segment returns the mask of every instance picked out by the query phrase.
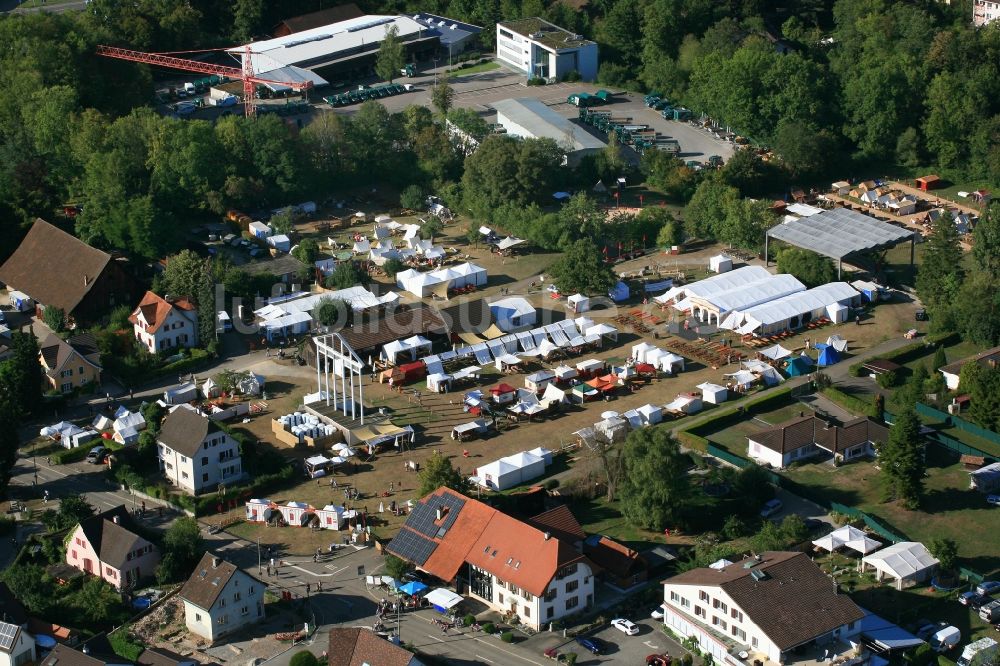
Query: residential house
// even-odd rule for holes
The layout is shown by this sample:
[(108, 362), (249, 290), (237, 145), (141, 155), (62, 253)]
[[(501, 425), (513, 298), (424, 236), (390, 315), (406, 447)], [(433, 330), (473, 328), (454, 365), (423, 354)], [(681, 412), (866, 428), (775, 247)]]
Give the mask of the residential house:
[(105, 634), (99, 634), (77, 648), (73, 648), (59, 642), (47, 656), (41, 660), (40, 666), (132, 666), (132, 662), (116, 654)]
[(210, 553), (205, 553), (191, 576), (180, 591), (179, 596), (184, 605), (186, 627), (191, 633), (213, 642), (222, 637), (233, 633), (249, 625), (260, 623), (264, 617), (264, 594), (266, 585), (229, 562)]
[(125, 506), (121, 505), (81, 521), (71, 532), (67, 540), (65, 560), (67, 564), (88, 574), (99, 576), (118, 589), (132, 589), (141, 580), (152, 576), (160, 560), (160, 553), (157, 547), (137, 533), (138, 529)]
[(594, 566), (596, 575), (613, 587), (622, 590), (630, 589), (647, 581), (648, 575), (648, 565), (645, 559), (636, 551), (606, 536), (600, 535), (592, 535), (583, 542), (583, 553)]
[(832, 455), (834, 459), (842, 462), (876, 454), (876, 444), (887, 440), (889, 428), (869, 418), (860, 418), (846, 423), (842, 426), (833, 425), (813, 414), (794, 418), (781, 424), (767, 428), (748, 437), (748, 456), (758, 462), (776, 468), (783, 468), (795, 461), (826, 453)]
[(88, 323), (97, 320), (116, 306), (135, 302), (137, 284), (123, 268), (124, 261), (91, 246), (45, 221), (37, 219), (15, 252), (0, 268), (0, 280), (10, 289), (24, 293), (34, 301), (38, 314), (48, 306), (63, 309), (70, 322)]
[(500, 613), (516, 615), (521, 624), (537, 630), (550, 621), (586, 610), (594, 603), (594, 572), (587, 558), (568, 543), (528, 523), (518, 520), (482, 503), (446, 488), (441, 488), (416, 503), (399, 533), (387, 546), (388, 551), (461, 590), (467, 590), (470, 596)]
[(77, 335), (64, 340), (55, 333), (51, 333), (40, 345), (39, 357), (43, 372), (43, 383), (47, 389), (68, 393), (90, 384), (100, 384), (102, 368), (100, 364), (100, 353), (93, 335), (89, 333)]
[(199, 666), (201, 662), (188, 656), (186, 657), (166, 649), (158, 648), (147, 648), (139, 655), (136, 661), (138, 666)]
[(422, 666), (423, 662), (419, 660), (415, 654), (382, 638), (367, 628), (336, 627), (329, 630), (329, 645), (326, 653), (329, 666)]
[(996, 0), (973, 0), (973, 22), (974, 26), (979, 27), (1000, 19), (1000, 1)]
[(170, 412), (164, 419), (157, 437), (160, 468), (171, 483), (191, 495), (214, 490), (220, 485), (230, 485), (244, 478), (238, 442), (221, 430), (216, 423), (183, 404)]
[(954, 391), (959, 389), (960, 374), (962, 367), (968, 363), (975, 362), (987, 368), (995, 368), (1000, 361), (1000, 346), (983, 351), (972, 357), (968, 357), (941, 367), (937, 370), (944, 376), (948, 390)]
[[(804, 552), (765, 552), (757, 556), (716, 568), (698, 568), (687, 571), (664, 581), (664, 623), (683, 638), (695, 638), (700, 650), (712, 656), (716, 663), (740, 666), (745, 663), (782, 664), (789, 660), (792, 652), (810, 645), (845, 639), (858, 633), (864, 612), (847, 596), (838, 593), (832, 581)], [(744, 651), (748, 653), (747, 658), (738, 660), (731, 656)]]
[(35, 661), (36, 655), (36, 647), (34, 637), (28, 630), (29, 619), (26, 610), (14, 596), (5, 583), (0, 582), (0, 666), (20, 666), (26, 663)]
[(194, 304), (188, 299), (168, 296), (164, 298), (148, 290), (128, 319), (133, 325), (136, 340), (153, 354), (183, 347), (196, 347), (199, 343), (198, 313)]

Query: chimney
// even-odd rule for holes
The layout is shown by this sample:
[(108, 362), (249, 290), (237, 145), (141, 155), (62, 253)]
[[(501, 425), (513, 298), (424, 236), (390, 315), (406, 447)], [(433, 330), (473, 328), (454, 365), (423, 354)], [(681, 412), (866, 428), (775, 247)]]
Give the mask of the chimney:
[(120, 524), (120, 516), (116, 515), (112, 517), (112, 519), (115, 524)]
[(543, 536), (545, 541), (546, 541), (550, 540), (552, 535), (551, 534), (550, 532), (545, 532)]
[(85, 275), (83, 275), (83, 280), (84, 286), (90, 285), (89, 284), (90, 280), (89, 276)]
[(439, 521), (447, 514), (448, 510), (446, 506), (442, 505), (437, 508), (436, 513), (436, 520)]
[(213, 568), (217, 568), (220, 566), (221, 562), (221, 558), (215, 555), (212, 559)]

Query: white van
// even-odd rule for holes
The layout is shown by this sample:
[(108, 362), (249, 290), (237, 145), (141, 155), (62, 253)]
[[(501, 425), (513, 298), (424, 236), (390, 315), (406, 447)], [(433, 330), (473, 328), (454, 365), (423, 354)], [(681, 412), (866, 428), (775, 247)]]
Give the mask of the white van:
[(940, 653), (948, 651), (957, 647), (961, 640), (961, 633), (959, 629), (953, 626), (949, 626), (935, 633), (930, 639), (930, 645), (935, 651)]

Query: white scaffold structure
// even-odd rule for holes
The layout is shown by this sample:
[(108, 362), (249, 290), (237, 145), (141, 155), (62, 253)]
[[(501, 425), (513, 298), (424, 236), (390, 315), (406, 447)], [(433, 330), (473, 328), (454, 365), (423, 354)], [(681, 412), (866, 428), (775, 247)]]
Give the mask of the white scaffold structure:
[[(313, 338), (316, 348), (317, 388), (320, 398), (328, 407), (332, 404), (335, 410), (340, 409), (345, 416), (360, 419), (360, 424), (364, 425), (364, 407), (362, 374), (365, 364), (339, 333), (331, 333)], [(337, 379), (340, 378), (340, 402), (338, 402)]]

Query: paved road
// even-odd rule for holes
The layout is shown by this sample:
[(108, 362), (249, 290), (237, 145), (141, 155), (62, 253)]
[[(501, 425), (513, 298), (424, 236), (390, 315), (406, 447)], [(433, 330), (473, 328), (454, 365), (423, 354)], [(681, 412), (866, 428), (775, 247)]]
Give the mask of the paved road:
[[(15, 6), (19, 3), (13, 2), (4, 3), (2, 11), (13, 13), (31, 13), (44, 12), (59, 13), (67, 11), (82, 10), (87, 6), (87, 0), (71, 0), (73, 1), (57, 4), (48, 5), (48, 4), (35, 7), (25, 7)], [(9, 5), (14, 7), (9, 9)]]

